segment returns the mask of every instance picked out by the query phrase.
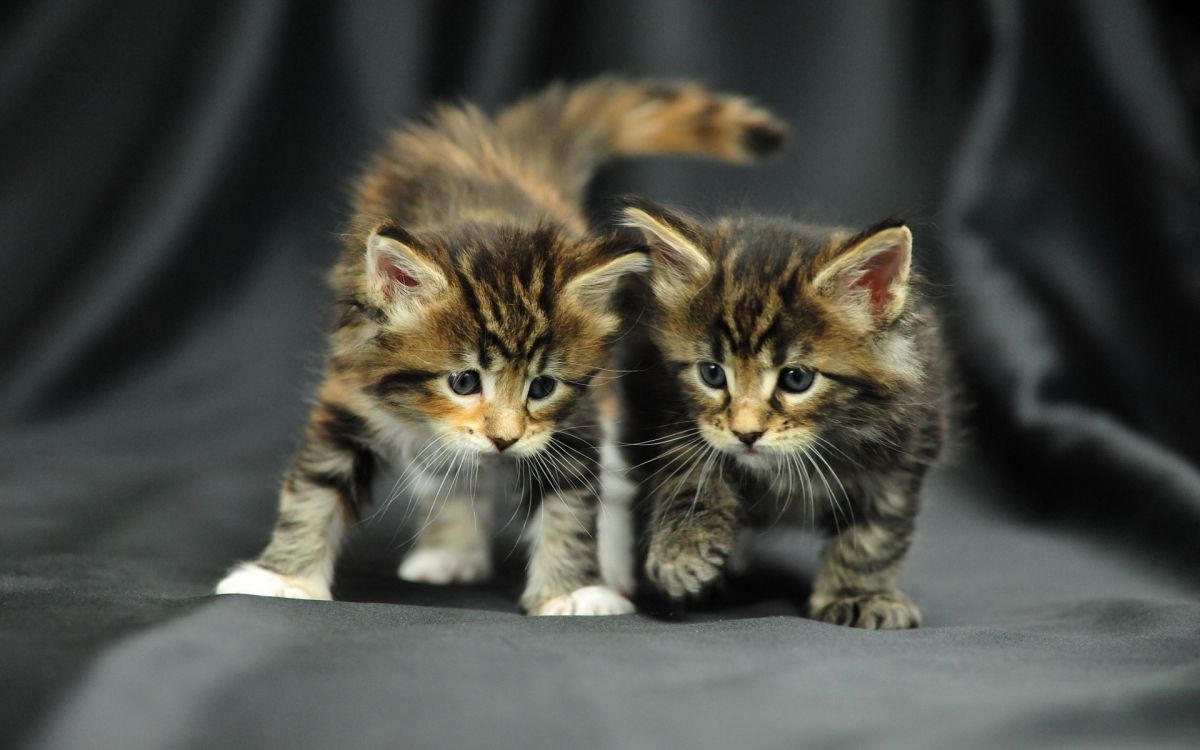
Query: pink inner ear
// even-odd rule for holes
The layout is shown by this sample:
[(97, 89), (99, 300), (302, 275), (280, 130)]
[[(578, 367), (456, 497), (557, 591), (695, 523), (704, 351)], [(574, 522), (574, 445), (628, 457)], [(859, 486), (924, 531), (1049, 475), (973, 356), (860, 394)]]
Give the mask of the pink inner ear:
[(378, 271), (392, 281), (405, 287), (414, 287), (419, 286), (419, 281), (414, 277), (395, 265), (382, 258), (377, 263)]
[(389, 277), (399, 284), (408, 287), (414, 287), (420, 284), (415, 278), (396, 267), (391, 267), (388, 271)]
[(880, 252), (870, 257), (859, 267), (862, 272), (850, 286), (869, 290), (872, 312), (876, 317), (881, 316), (895, 295), (894, 284), (902, 269), (903, 252), (899, 247)]

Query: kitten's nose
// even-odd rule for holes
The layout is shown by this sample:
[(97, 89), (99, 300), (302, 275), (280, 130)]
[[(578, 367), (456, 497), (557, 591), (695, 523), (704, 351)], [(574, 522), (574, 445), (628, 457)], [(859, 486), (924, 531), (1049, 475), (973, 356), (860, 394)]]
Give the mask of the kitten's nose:
[(733, 434), (743, 443), (748, 446), (752, 446), (764, 433), (763, 431), (751, 432), (743, 432), (733, 431)]
[(506, 439), (508, 438), (501, 438), (493, 436), (489, 436), (489, 438), (496, 447), (499, 452), (502, 452), (512, 445), (517, 442), (518, 438)]

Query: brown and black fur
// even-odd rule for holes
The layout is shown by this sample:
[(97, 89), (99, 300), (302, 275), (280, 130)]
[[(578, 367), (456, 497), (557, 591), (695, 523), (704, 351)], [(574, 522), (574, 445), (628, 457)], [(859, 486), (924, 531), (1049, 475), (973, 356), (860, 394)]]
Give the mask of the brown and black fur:
[[(430, 506), (418, 543), (449, 543), (457, 533), (485, 533), (486, 526), (463, 532), (453, 510), (439, 521), (439, 508), (471, 506), (475, 485), (463, 479), (513, 454), (527, 473), (522, 502), (541, 506), (542, 525), (535, 541), (522, 607), (534, 612), (551, 599), (599, 582), (595, 550), (597, 431), (590, 386), (606, 365), (621, 322), (609, 302), (619, 277), (647, 268), (645, 253), (613, 237), (592, 234), (581, 206), (590, 176), (601, 163), (618, 156), (677, 153), (748, 162), (780, 146), (784, 131), (772, 117), (737, 97), (718, 95), (692, 84), (649, 84), (602, 78), (574, 87), (555, 85), (490, 118), (470, 105), (437, 107), (427, 122), (397, 131), (360, 181), (342, 255), (331, 275), (338, 311), (325, 378), (303, 440), (285, 477), (274, 535), (256, 565), (293, 583), (298, 597), (327, 598), (343, 529), (361, 518), (368, 503), (366, 490), (381, 459), (405, 471), (409, 487)], [(470, 368), (491, 379), (475, 397), (451, 392), (450, 379)], [(558, 386), (543, 404), (526, 395), (533, 377), (553, 377)]]
[[(868, 628), (916, 627), (920, 612), (898, 588), (899, 568), (912, 540), (922, 481), (945, 440), (948, 400), (938, 320), (903, 252), (912, 235), (900, 222), (887, 222), (863, 231), (808, 226), (781, 219), (741, 216), (703, 223), (640, 199), (629, 199), (625, 223), (644, 232), (656, 267), (634, 298), (652, 300), (622, 353), (623, 436), (625, 456), (639, 490), (635, 503), (644, 585), (679, 602), (699, 597), (721, 578), (740, 528), (787, 519), (814, 526), (827, 536), (810, 603), (812, 616), (829, 622)], [(813, 387), (801, 394), (786, 393), (772, 374), (795, 364), (816, 372)], [(718, 362), (737, 384), (713, 389), (697, 373), (699, 363)], [(860, 270), (882, 267), (896, 285), (874, 290)]]

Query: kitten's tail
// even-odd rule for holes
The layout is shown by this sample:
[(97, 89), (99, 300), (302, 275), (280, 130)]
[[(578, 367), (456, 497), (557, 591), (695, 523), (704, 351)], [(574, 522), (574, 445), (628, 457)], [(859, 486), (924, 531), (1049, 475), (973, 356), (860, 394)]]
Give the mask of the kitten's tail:
[(741, 96), (711, 92), (699, 84), (687, 82), (629, 81), (611, 77), (602, 77), (574, 86), (556, 84), (502, 112), (496, 121), (499, 134), (527, 154), (541, 158), (563, 185), (576, 185), (581, 193), (595, 169), (610, 159), (623, 156), (673, 154), (704, 156), (734, 162), (752, 162), (775, 152), (786, 142), (787, 127), (766, 110), (757, 107)]

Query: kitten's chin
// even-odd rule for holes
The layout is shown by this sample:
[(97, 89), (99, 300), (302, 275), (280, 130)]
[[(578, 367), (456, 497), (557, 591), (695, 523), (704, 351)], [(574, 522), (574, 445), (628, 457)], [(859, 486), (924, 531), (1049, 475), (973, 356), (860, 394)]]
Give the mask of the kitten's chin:
[(745, 468), (762, 472), (767, 472), (775, 470), (778, 464), (774, 458), (762, 450), (749, 451), (742, 449), (738, 449), (733, 452), (734, 458), (737, 463)]

